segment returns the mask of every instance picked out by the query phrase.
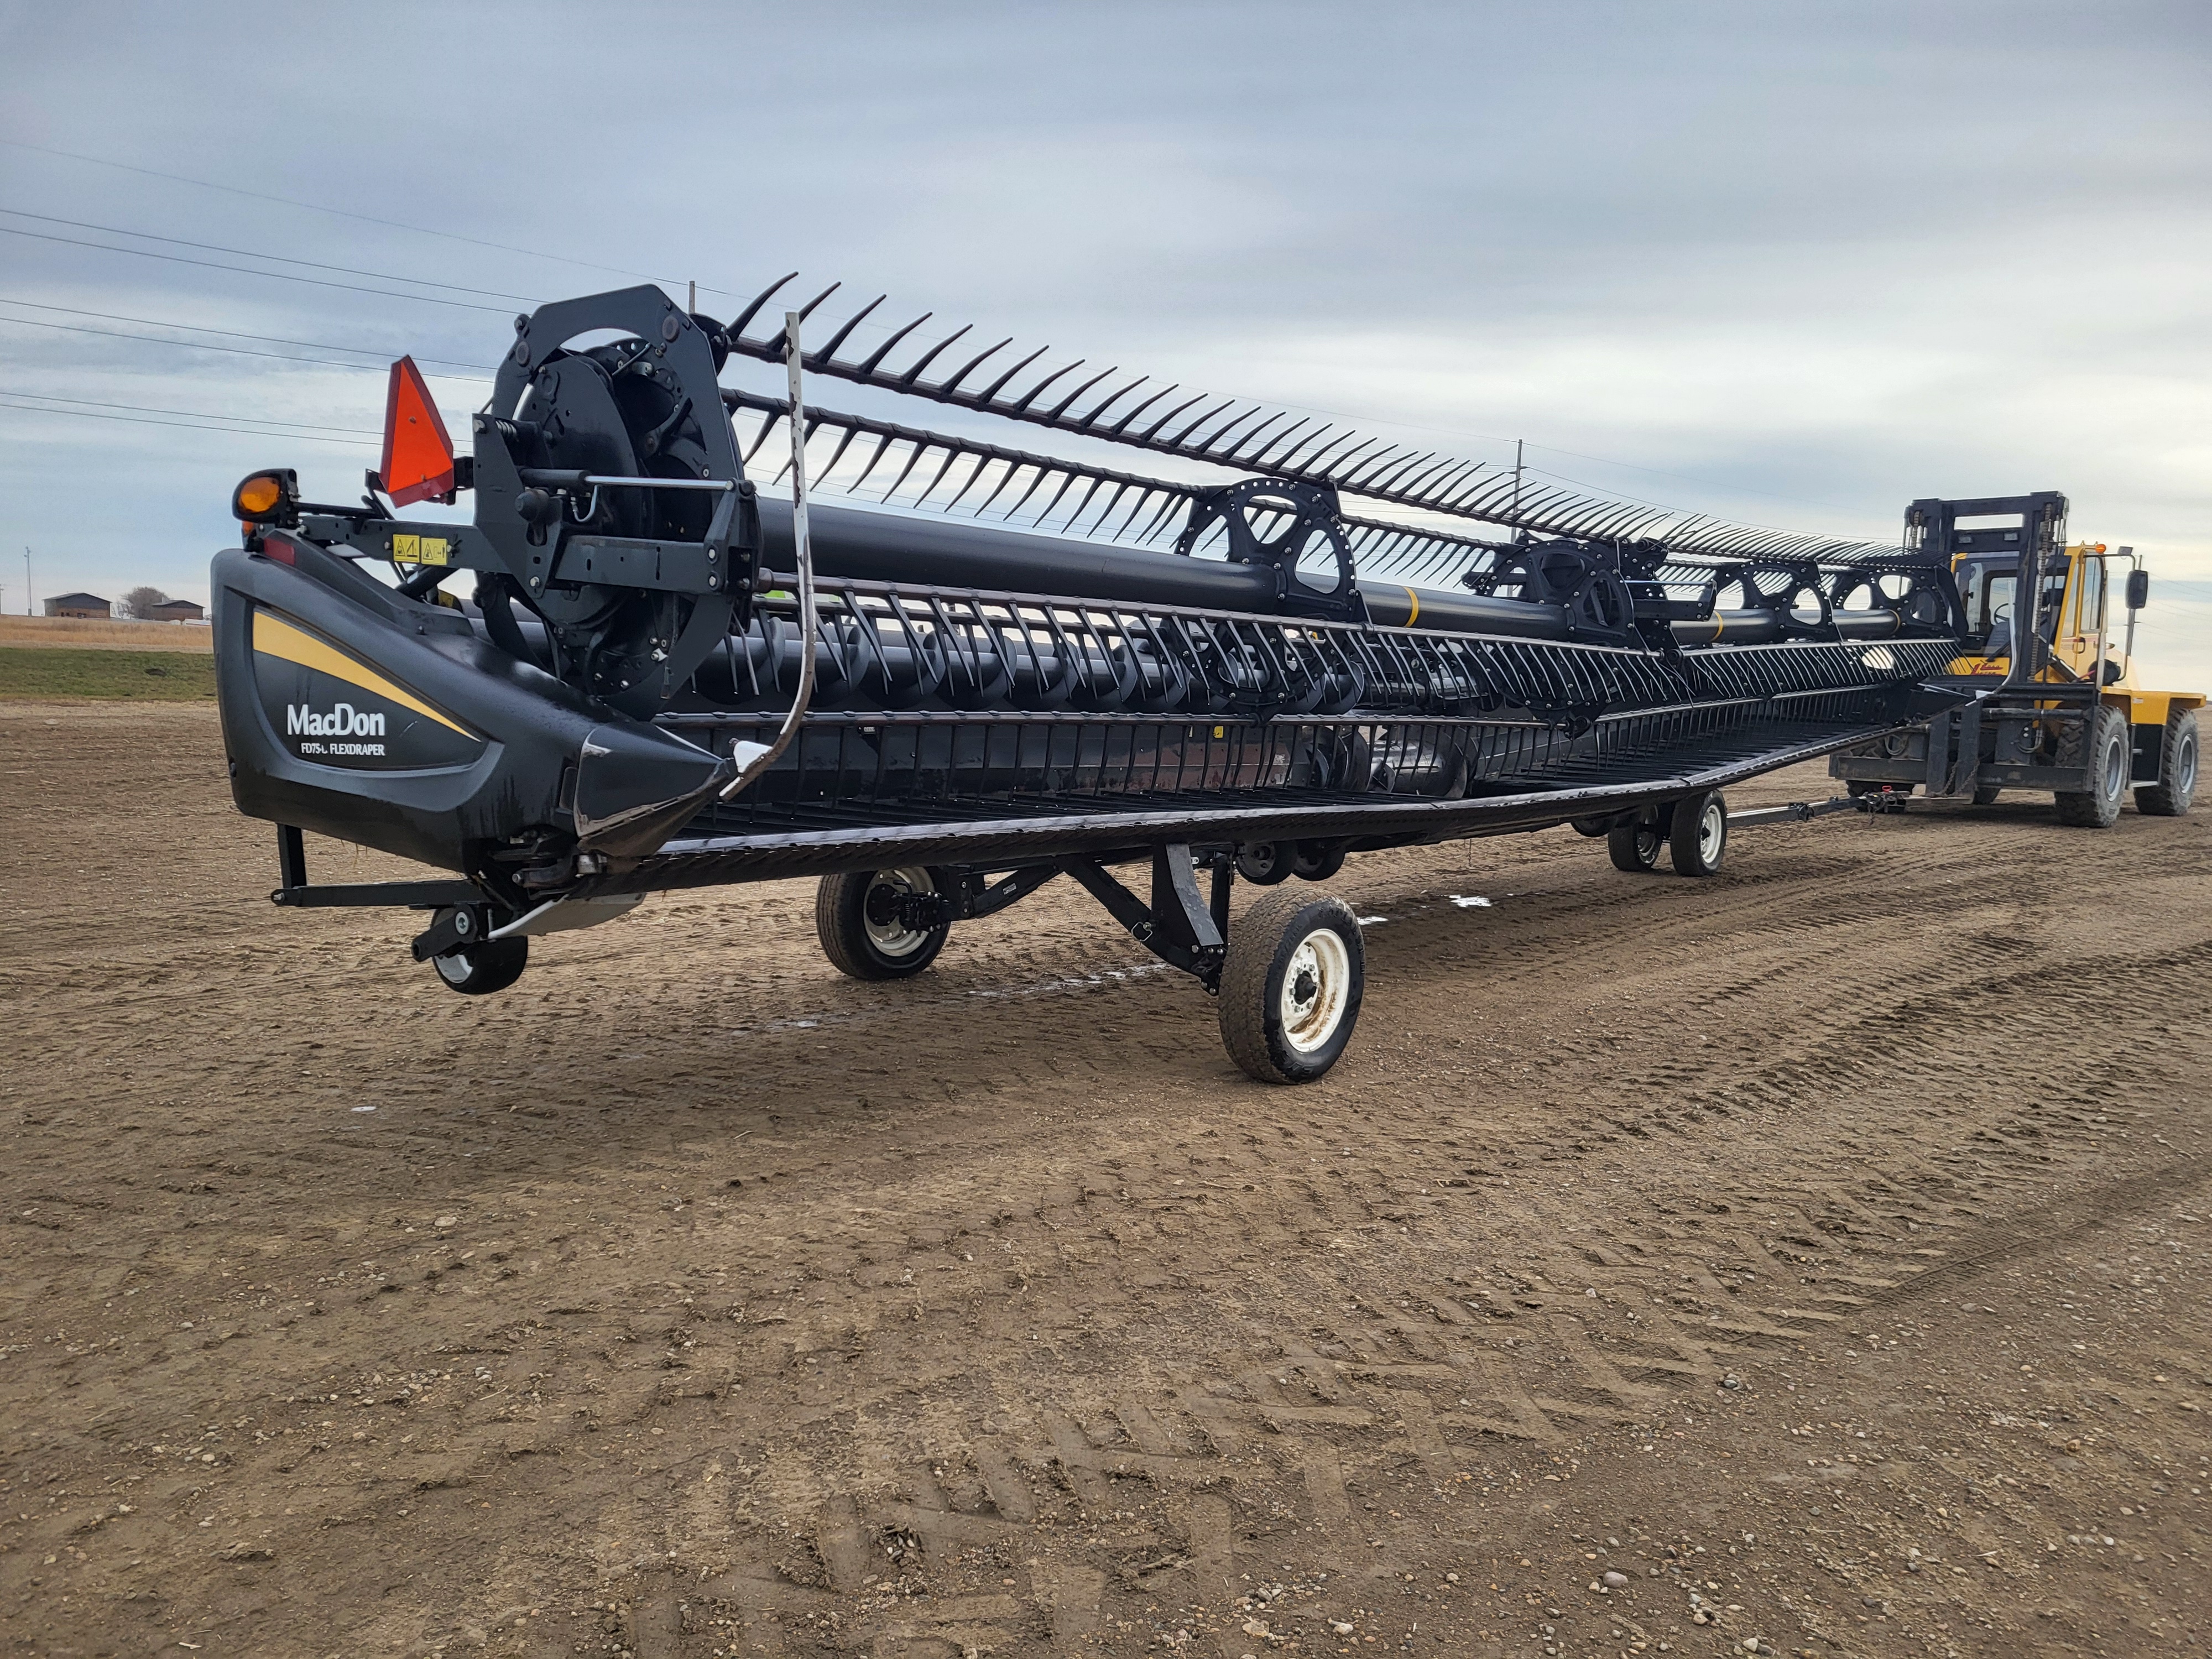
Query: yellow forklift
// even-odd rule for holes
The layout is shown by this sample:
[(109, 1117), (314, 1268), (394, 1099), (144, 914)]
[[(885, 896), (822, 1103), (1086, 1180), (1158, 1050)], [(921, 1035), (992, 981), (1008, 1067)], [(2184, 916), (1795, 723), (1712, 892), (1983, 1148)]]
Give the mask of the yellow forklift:
[[(2008, 789), (2051, 793), (2061, 823), (2105, 829), (2114, 823), (2130, 786), (2140, 813), (2180, 817), (2191, 809), (2197, 776), (2199, 693), (2148, 690), (2136, 684), (2130, 663), (2136, 617), (2148, 600), (2148, 578), (2131, 548), (2066, 541), (2067, 497), (2057, 491), (2016, 496), (1915, 501), (1906, 514), (1906, 547), (1945, 557), (1952, 570), (1964, 618), (1961, 653), (1950, 665), (1947, 683), (1973, 693), (1968, 702), (1931, 720), (1833, 756), (1830, 775), (1845, 781), (1850, 795), (1904, 797), (1922, 787), (1930, 797), (1967, 797), (1985, 806)], [(2123, 571), (2126, 628), (2116, 655), (2111, 636), (2114, 574)]]

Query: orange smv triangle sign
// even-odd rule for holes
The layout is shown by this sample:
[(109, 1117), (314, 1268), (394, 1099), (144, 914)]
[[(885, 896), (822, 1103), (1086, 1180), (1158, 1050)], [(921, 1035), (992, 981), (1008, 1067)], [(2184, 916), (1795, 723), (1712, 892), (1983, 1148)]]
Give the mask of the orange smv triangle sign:
[(409, 356), (392, 364), (380, 474), (385, 490), (397, 507), (427, 499), (452, 497), (455, 489), (454, 454), (445, 428), (419, 369)]

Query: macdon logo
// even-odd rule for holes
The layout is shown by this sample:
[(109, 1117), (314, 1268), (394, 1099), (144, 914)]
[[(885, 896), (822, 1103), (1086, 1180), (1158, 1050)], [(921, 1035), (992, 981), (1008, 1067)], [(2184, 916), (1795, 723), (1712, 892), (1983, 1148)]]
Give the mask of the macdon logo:
[(385, 737), (386, 717), (383, 713), (356, 710), (349, 703), (340, 702), (326, 713), (319, 714), (307, 705), (287, 705), (287, 735), (324, 737)]

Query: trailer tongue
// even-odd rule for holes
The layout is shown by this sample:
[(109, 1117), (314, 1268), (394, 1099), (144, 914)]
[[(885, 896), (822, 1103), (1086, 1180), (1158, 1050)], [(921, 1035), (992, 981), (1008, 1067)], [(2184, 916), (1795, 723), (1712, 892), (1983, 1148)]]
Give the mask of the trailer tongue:
[[(360, 507), (304, 503), (289, 471), (254, 474), (234, 497), (245, 542), (214, 562), (221, 711), (240, 809), (280, 824), (281, 904), (403, 904), (431, 913), (413, 951), (465, 993), (501, 989), (522, 970), (531, 935), (607, 921), (652, 890), (809, 875), (823, 878), (818, 925), (832, 962), (866, 978), (926, 968), (954, 922), (997, 910), (1065, 873), (1151, 950), (1214, 992), (1230, 1054), (1255, 1078), (1297, 1081), (1325, 1073), (1352, 1033), (1364, 981), (1357, 920), (1336, 901), (1274, 893), (1230, 925), (1231, 882), (1326, 878), (1351, 851), (1572, 823), (1610, 840), (1615, 863), (1708, 873), (1723, 856), (1726, 785), (1923, 720), (1961, 695), (1929, 685), (1958, 651), (1962, 613), (1947, 564), (1899, 550), (1754, 532), (1528, 487), (1520, 475), (1398, 450), (1253, 406), (1086, 382), (1030, 358), (978, 385), (997, 347), (933, 380), (945, 343), (841, 356), (854, 324), (801, 356), (799, 311), (776, 332), (747, 333), (768, 295), (725, 327), (645, 287), (552, 305), (520, 319), (492, 397), (458, 457), (411, 362), (395, 365), (384, 464)], [(805, 404), (800, 371), (1066, 435), (1060, 455)], [(308, 881), (301, 830), (382, 848), (453, 873), (422, 882), (331, 888)], [(784, 364), (782, 395), (721, 386), (732, 358)], [(473, 492), (469, 523), (403, 519), (386, 507)], [(1101, 441), (1172, 457), (1179, 477), (1104, 467)], [(774, 460), (793, 499), (764, 500), (747, 471)], [(822, 495), (874, 491), (876, 511), (823, 505)], [(463, 570), (475, 584), (465, 611), (439, 589)], [(1109, 871), (1148, 863), (1136, 892)]]

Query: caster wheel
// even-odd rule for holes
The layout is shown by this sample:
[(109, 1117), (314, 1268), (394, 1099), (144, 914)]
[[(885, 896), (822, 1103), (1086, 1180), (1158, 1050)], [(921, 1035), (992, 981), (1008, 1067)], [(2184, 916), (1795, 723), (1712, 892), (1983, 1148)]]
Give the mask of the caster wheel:
[(1656, 869), (1666, 839), (1659, 822), (1649, 814), (1639, 814), (1615, 822), (1606, 833), (1610, 860), (1617, 869), (1632, 873), (1647, 873)]
[(923, 971), (934, 961), (950, 933), (950, 921), (941, 916), (936, 882), (930, 871), (920, 867), (823, 877), (817, 892), (816, 915), (817, 935), (826, 957), (837, 969), (856, 979), (878, 981), (906, 977)]
[(1249, 883), (1263, 886), (1277, 884), (1287, 879), (1293, 872), (1292, 843), (1264, 842), (1243, 843), (1237, 849), (1235, 861), (1237, 875)]
[(1291, 872), (1307, 881), (1328, 880), (1341, 869), (1346, 857), (1345, 844), (1340, 841), (1307, 840), (1293, 843), (1290, 861)]
[(529, 939), (520, 936), (501, 939), (486, 939), (431, 958), (440, 978), (451, 988), (465, 995), (486, 995), (508, 988), (520, 978), (526, 964)]

